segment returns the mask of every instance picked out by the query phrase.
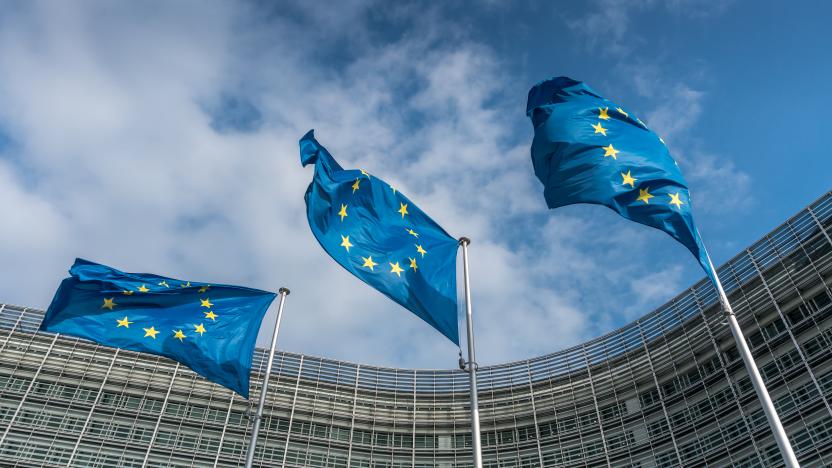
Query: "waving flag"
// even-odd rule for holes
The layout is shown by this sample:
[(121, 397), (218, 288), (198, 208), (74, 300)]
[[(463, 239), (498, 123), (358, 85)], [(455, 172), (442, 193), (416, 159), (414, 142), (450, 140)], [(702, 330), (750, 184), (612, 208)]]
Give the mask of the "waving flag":
[(532, 120), (535, 133), (531, 151), (535, 173), (544, 185), (544, 195), (549, 208), (578, 203), (604, 204), (627, 219), (662, 230), (687, 247), (698, 260), (709, 276), (714, 279), (709, 259), (693, 222), (688, 186), (662, 139), (650, 130), (640, 119), (619, 105), (599, 95), (584, 83), (560, 76), (537, 84), (528, 93), (527, 114)]
[(459, 344), (456, 293), (456, 255), (459, 243), (394, 187), (362, 170), (344, 170), (323, 146), (319, 144), (310, 130), (300, 141), (300, 157), (303, 165), (315, 164), (315, 175), (305, 195), (309, 223), (313, 233), (326, 252), (336, 261), (354, 275), (420, 317), (456, 344)]
[(663, 141), (631, 112), (596, 93), (583, 83), (563, 76), (539, 83), (529, 91), (526, 114), (532, 119), (535, 134), (531, 151), (536, 176), (543, 182), (545, 198), (550, 208), (576, 203), (592, 203), (608, 206), (627, 219), (662, 230), (687, 247), (697, 259), (713, 283), (725, 310), (728, 324), (787, 466), (799, 466), (791, 445), (720, 281), (704, 247), (693, 221), (687, 184)]
[(274, 293), (235, 286), (194, 283), (143, 273), (125, 273), (107, 266), (78, 259), (70, 270), (71, 277), (63, 280), (40, 326), (41, 330), (85, 338), (107, 346), (166, 356), (187, 366), (199, 374), (248, 398), (251, 364), (256, 339), (262, 319), (274, 297)]

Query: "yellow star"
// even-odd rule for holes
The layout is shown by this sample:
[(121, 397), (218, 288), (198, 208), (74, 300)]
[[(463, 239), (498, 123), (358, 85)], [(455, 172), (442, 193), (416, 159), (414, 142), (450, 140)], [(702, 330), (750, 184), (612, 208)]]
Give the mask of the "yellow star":
[(624, 111), (621, 107), (617, 107), (617, 111), (626, 117), (629, 117), (628, 113)]
[(198, 292), (201, 293), (205, 293), (210, 287), (209, 285), (205, 285), (201, 287)]
[(683, 203), (680, 199), (680, 195), (678, 192), (674, 194), (668, 194), (668, 195), (671, 199), (670, 204), (675, 205), (680, 210)]
[(135, 292), (128, 290), (123, 290), (122, 293), (123, 295), (127, 295), (128, 296), (133, 294)]
[(592, 126), (595, 131), (594, 133), (596, 134), (600, 133), (604, 136), (606, 136), (607, 129), (603, 127), (601, 123), (599, 121), (599, 123), (592, 125)]
[(354, 193), (359, 189), (360, 183), (360, 179), (356, 179), (354, 184), (352, 185), (353, 193)]
[(397, 263), (389, 263), (391, 267), (391, 273), (396, 273), (400, 278), (401, 272), (405, 271), (399, 266), (399, 262), (395, 262)]
[(367, 177), (368, 179), (370, 176), (365, 170), (361, 169), (359, 169), (362, 174), (363, 175)]
[(164, 280), (160, 282), (159, 285), (168, 288), (170, 287), (166, 281)]
[(214, 304), (210, 302), (210, 299), (200, 299), (201, 305), (202, 307), (211, 308)]
[(371, 271), (374, 271), (374, 266), (379, 265), (372, 260), (372, 256), (368, 256), (370, 257), (360, 257), (362, 258), (364, 262), (362, 266), (364, 267), (368, 267)]
[(180, 287), (183, 288), (187, 288), (191, 286), (190, 282), (188, 282), (186, 283), (180, 284)]
[(100, 308), (106, 308), (112, 311), (117, 304), (115, 303), (114, 302), (114, 298), (104, 298), (103, 300), (103, 304)]
[(622, 185), (629, 185), (634, 188), (634, 182), (639, 179), (637, 179), (632, 177), (631, 175), (631, 171), (629, 169), (626, 174), (622, 172), (621, 175), (623, 179)]
[(649, 204), (649, 199), (655, 196), (650, 194), (649, 195), (648, 189), (649, 191), (649, 188), (639, 189), (639, 196), (636, 201), (643, 201), (645, 204)]
[(141, 292), (145, 293), (149, 291), (149, 290), (143, 283), (138, 289), (139, 292)]
[(598, 118), (603, 120), (607, 120), (611, 118), (609, 117), (608, 112), (608, 107), (606, 108), (599, 108), (599, 114)]
[(206, 333), (206, 329), (205, 329), (203, 324), (198, 324), (200, 325), (194, 325), (195, 331), (195, 332), (200, 334), (201, 337), (205, 331)]
[(400, 203), (400, 208), (398, 211), (401, 215), (403, 219), (405, 215), (409, 214), (407, 210), (408, 204), (406, 204)]
[(339, 245), (343, 247), (349, 252), (350, 247), (354, 246), (351, 244), (349, 240), (349, 236), (341, 236), (342, 238), (342, 243)]
[(181, 328), (180, 330), (175, 330), (174, 333), (174, 338), (176, 338), (180, 340), (181, 343), (185, 337), (186, 339), (186, 335), (182, 332)]
[(611, 143), (609, 146), (603, 148), (605, 151), (604, 157), (608, 157), (610, 156), (617, 160), (617, 153), (621, 151), (615, 149)]
[(413, 269), (414, 271), (418, 269), (417, 263), (415, 258), (409, 258), (410, 263), (409, 267)]
[(420, 235), (411, 229), (407, 228), (406, 227), (407, 232), (411, 235), (418, 238), (419, 236)]
[(343, 204), (342, 204), (339, 212), (338, 213), (341, 219), (342, 222), (344, 218), (348, 216), (346, 209), (347, 209), (347, 205)]
[(417, 253), (420, 253), (424, 258), (424, 256), (427, 252), (425, 251), (421, 245), (415, 245), (417, 248)]
[(148, 336), (154, 339), (156, 338), (156, 336), (159, 332), (152, 326), (149, 328), (144, 328), (142, 329), (146, 332), (145, 333), (144, 337), (148, 337)]
[(129, 325), (135, 322), (132, 322), (128, 321), (128, 317), (126, 316), (125, 315), (124, 319), (117, 319), (117, 324), (118, 322), (117, 328), (122, 326), (129, 329)]
[(207, 311), (209, 312), (204, 312), (206, 318), (213, 320), (211, 321), (216, 321), (217, 315), (212, 311)]

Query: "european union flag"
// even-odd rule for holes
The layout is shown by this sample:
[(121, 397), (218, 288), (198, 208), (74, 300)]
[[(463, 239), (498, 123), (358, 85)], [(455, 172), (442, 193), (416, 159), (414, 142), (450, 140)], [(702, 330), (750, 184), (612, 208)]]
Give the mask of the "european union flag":
[(662, 230), (687, 247), (698, 260), (708, 275), (713, 279), (710, 262), (692, 218), (688, 186), (664, 142), (637, 117), (617, 104), (599, 95), (584, 83), (565, 77), (558, 77), (537, 84), (528, 92), (527, 115), (531, 118), (535, 133), (531, 151), (535, 173), (544, 185), (544, 195), (549, 208), (578, 203), (604, 204), (627, 219)]
[(394, 187), (362, 170), (344, 170), (314, 137), (313, 131), (309, 131), (300, 141), (300, 157), (303, 165), (316, 164), (314, 177), (305, 194), (308, 220), (313, 233), (326, 252), (346, 269), (363, 281), (414, 313), (455, 343), (459, 344), (456, 295), (456, 255), (459, 243)]
[(249, 394), (249, 377), (255, 342), (262, 319), (274, 297), (274, 293), (235, 286), (194, 283), (143, 273), (125, 273), (107, 266), (77, 258), (70, 271), (71, 277), (63, 280), (40, 326), (41, 330), (89, 339), (103, 345), (166, 356), (187, 366), (197, 373), (248, 398)]

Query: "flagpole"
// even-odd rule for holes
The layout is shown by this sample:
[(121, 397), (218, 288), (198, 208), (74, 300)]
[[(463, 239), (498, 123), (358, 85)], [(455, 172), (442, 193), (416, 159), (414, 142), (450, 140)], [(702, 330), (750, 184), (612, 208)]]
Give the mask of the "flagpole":
[(467, 369), (462, 366), (469, 373), (470, 401), (471, 415), (472, 441), (474, 468), (482, 468), (481, 440), (478, 401), (476, 372), (478, 367), (476, 361), (474, 343), (472, 311), (470, 288), (467, 247), (470, 243), (470, 239), (465, 237), (461, 237), (458, 244), (462, 246), (463, 258), (464, 286), (466, 309), (467, 335), (468, 360)]
[(735, 315), (729, 302), (710, 257), (708, 255), (708, 261), (720, 299), (726, 315), (728, 323), (740, 354), (742, 358), (767, 419), (775, 440), (780, 450), (786, 468), (800, 468), (795, 454), (763, 380), (756, 365), (755, 361), (744, 337)]
[(286, 296), (291, 292), (286, 288), (279, 288), (279, 294), (280, 298), (279, 300), (278, 311), (275, 323), (268, 360), (265, 373), (262, 384), (258, 407), (256, 413), (251, 438), (246, 457), (245, 468), (251, 468), (253, 461), (257, 439), (260, 427), (268, 386), (270, 376), (276, 349), (276, 344)]

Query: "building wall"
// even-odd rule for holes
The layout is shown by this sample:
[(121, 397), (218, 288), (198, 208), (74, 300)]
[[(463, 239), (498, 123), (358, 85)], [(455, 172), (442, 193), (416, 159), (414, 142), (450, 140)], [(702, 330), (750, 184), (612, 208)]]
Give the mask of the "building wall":
[[(779, 454), (710, 285), (703, 281), (639, 320), (609, 334), (573, 348), (524, 361), (480, 368), (478, 375), (484, 461), (488, 467), (593, 466), (640, 467), (705, 466), (763, 467), (780, 465)], [(11, 466), (166, 466), (236, 466), (242, 464), (249, 435), (250, 403), (164, 358), (110, 349), (69, 337), (35, 332), (44, 312), (0, 304), (0, 461)], [(471, 466), (467, 374), (454, 370), (389, 369), (281, 352), (276, 355), (256, 460), (261, 466), (370, 467), (462, 467)], [(832, 241), (832, 196), (830, 192), (723, 266), (720, 275), (802, 466), (832, 465)], [(265, 353), (258, 349), (253, 363), (258, 374), (265, 368)], [(256, 402), (260, 377), (254, 374), (252, 393)]]

